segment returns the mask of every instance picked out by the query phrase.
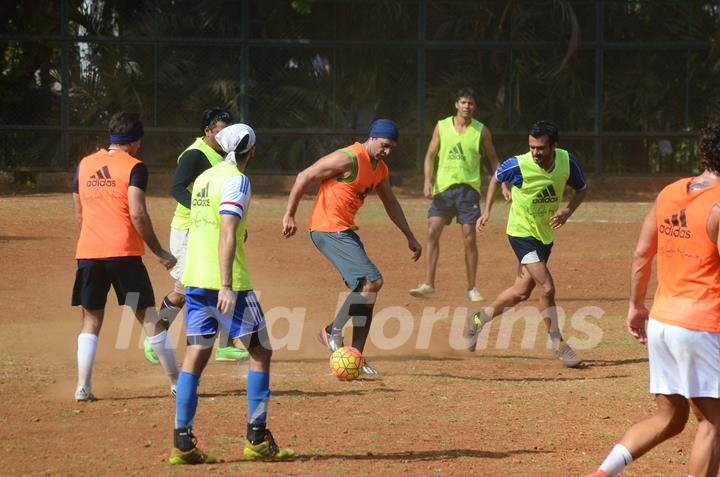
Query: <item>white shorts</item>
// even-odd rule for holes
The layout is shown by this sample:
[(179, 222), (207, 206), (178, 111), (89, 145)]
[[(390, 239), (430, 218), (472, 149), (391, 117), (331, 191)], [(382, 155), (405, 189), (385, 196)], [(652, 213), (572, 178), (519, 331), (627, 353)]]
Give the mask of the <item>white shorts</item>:
[[(185, 260), (187, 248), (189, 230), (187, 229), (182, 230), (173, 228), (171, 228), (170, 237), (170, 252), (176, 257), (177, 261), (175, 266), (170, 272), (171, 276), (176, 279), (177, 282), (181, 282), (184, 271)], [(178, 287), (176, 282), (176, 293)], [(184, 294), (184, 287), (181, 293)]]
[(668, 395), (678, 394), (688, 398), (720, 398), (720, 333), (705, 332), (668, 324), (650, 318), (647, 329), (650, 378), (650, 393)]

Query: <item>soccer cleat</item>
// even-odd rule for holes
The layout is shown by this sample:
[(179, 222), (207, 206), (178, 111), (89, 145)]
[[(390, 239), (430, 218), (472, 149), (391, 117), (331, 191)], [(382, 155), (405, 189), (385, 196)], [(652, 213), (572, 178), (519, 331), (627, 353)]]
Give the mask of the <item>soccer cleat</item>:
[(582, 360), (578, 357), (572, 348), (564, 342), (560, 342), (558, 346), (554, 351), (554, 354), (563, 362), (564, 366), (570, 368), (574, 368), (579, 366), (582, 364)]
[(472, 288), (472, 289), (468, 291), (468, 296), (469, 300), (474, 302), (478, 302), (483, 300), (483, 297), (477, 289), (478, 288)]
[(208, 464), (216, 463), (218, 461), (216, 457), (207, 454), (201, 451), (196, 446), (194, 448), (188, 451), (184, 452), (176, 448), (173, 448), (168, 459), (169, 463), (173, 465), (185, 465)]
[(75, 392), (75, 398), (77, 402), (84, 402), (95, 401), (96, 399), (92, 393), (89, 388), (86, 388), (80, 385)]
[(152, 364), (159, 364), (159, 361), (153, 349), (148, 337), (146, 337), (144, 341), (144, 354), (146, 359)]
[(318, 341), (332, 352), (334, 352), (339, 348), (343, 347), (343, 338), (341, 334), (336, 334), (328, 331), (327, 327), (323, 327), (321, 331), (318, 333), (317, 338)]
[(373, 367), (365, 360), (361, 370), (361, 376), (371, 378), (378, 378), (383, 376), (383, 373), (377, 369)]
[(170, 392), (172, 397), (175, 398), (177, 394), (176, 388), (176, 384), (173, 384), (172, 383)]
[(423, 283), (416, 288), (410, 290), (410, 295), (415, 297), (422, 298), (429, 298), (435, 295), (435, 288), (427, 284)]
[(465, 328), (463, 332), (463, 336), (466, 340), (466, 346), (469, 351), (473, 352), (476, 350), (477, 342), (479, 336), (485, 323), (489, 321), (484, 311), (480, 311), (466, 318)]
[(243, 452), (246, 458), (254, 460), (279, 460), (291, 458), (295, 456), (295, 452), (289, 448), (280, 448), (276, 443), (270, 431), (267, 429), (263, 441), (257, 444), (252, 444), (250, 441), (246, 440)]
[(607, 473), (603, 471), (598, 469), (598, 470), (592, 473), (587, 475), (586, 477), (611, 477)]
[(237, 361), (247, 359), (249, 356), (249, 352), (235, 347), (236, 346), (228, 346), (224, 347), (217, 347), (215, 354), (215, 361)]

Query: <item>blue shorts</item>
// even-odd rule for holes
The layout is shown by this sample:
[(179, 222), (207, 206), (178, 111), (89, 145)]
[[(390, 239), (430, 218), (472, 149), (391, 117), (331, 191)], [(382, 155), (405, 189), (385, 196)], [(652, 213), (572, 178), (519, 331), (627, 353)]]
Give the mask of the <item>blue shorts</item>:
[(440, 217), (445, 219), (446, 225), (449, 225), (455, 216), (458, 224), (475, 224), (481, 214), (480, 207), (480, 195), (477, 190), (466, 184), (457, 184), (438, 194), (434, 195), (428, 211), (428, 217)]
[(369, 258), (358, 235), (352, 230), (337, 232), (325, 232), (311, 231), (311, 239), (320, 252), (327, 258), (340, 273), (347, 287), (354, 291), (358, 288), (361, 280), (365, 278), (369, 281), (375, 281), (382, 278), (381, 273)]
[(266, 326), (264, 315), (256, 296), (253, 290), (237, 292), (237, 300), (235, 309), (232, 315), (224, 315), (217, 309), (218, 291), (186, 286), (186, 336), (215, 335), (218, 331), (218, 324), (229, 331), (229, 337), (233, 339), (238, 338), (257, 332)]
[(533, 237), (519, 237), (507, 236), (510, 244), (520, 263), (521, 264), (529, 264), (541, 262), (548, 262), (553, 243), (545, 244)]

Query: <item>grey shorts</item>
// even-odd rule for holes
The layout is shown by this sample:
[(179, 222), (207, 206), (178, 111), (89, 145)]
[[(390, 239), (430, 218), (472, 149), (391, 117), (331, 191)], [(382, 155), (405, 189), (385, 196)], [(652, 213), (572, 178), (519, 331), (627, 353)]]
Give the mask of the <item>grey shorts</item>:
[(375, 281), (382, 278), (381, 273), (369, 258), (359, 237), (354, 231), (348, 230), (339, 232), (325, 232), (311, 231), (310, 235), (313, 242), (318, 249), (333, 265), (340, 273), (346, 285), (353, 291), (357, 289), (361, 280), (365, 278), (369, 281)]
[(434, 195), (428, 212), (428, 217), (441, 217), (445, 219), (445, 223), (449, 225), (455, 216), (459, 224), (475, 224), (481, 214), (480, 207), (480, 194), (473, 188), (465, 184), (458, 184), (438, 194)]

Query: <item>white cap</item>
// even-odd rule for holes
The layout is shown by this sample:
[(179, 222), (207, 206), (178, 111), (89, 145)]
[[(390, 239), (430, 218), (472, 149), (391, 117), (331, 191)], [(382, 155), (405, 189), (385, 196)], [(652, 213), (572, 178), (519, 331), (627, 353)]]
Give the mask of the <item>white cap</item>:
[(255, 146), (256, 138), (254, 131), (249, 125), (238, 123), (223, 128), (215, 137), (216, 141), (227, 155), (225, 160), (235, 163), (235, 152), (239, 144), (248, 136), (247, 145), (241, 150), (236, 152), (242, 154), (247, 152)]

